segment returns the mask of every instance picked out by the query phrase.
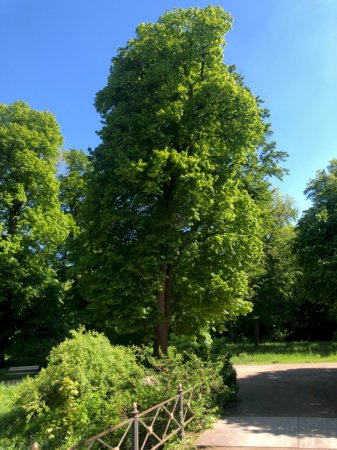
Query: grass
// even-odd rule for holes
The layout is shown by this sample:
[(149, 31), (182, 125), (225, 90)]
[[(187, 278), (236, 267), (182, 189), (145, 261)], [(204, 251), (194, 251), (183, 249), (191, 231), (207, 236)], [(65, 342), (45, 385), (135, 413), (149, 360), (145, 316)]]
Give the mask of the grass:
[(6, 385), (2, 383), (0, 383), (0, 421), (2, 416), (7, 413), (12, 409), (12, 406), (16, 399), (19, 392), (20, 386), (19, 388), (19, 383), (11, 385)]
[(226, 350), (230, 352), (233, 356), (231, 360), (233, 364), (263, 364), (286, 363), (303, 363), (326, 362), (337, 362), (337, 342), (268, 342), (262, 344), (256, 349), (253, 343), (226, 344)]
[(16, 425), (17, 419), (17, 413), (14, 405), (21, 392), (20, 393), (21, 384), (19, 383), (12, 385), (6, 385), (0, 382), (0, 430), (5, 431), (6, 429), (6, 434), (11, 435), (11, 438), (3, 436), (0, 432), (0, 449), (13, 450), (22, 450), (28, 448), (21, 439), (19, 430)]

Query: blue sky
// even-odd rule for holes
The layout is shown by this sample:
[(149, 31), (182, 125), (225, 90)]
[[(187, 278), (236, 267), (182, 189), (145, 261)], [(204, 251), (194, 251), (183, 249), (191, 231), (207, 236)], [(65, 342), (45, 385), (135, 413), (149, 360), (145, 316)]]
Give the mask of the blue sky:
[(100, 127), (100, 119), (93, 106), (95, 93), (106, 85), (112, 55), (132, 37), (138, 23), (156, 21), (164, 11), (177, 7), (206, 6), (210, 4), (223, 6), (234, 18), (233, 30), (228, 34), (224, 60), (229, 64), (235, 64), (254, 94), (260, 96), (270, 110), (275, 139), (279, 149), (290, 153), (286, 165), (290, 173), (279, 186), (282, 192), (293, 196), (301, 210), (308, 207), (303, 191), (309, 179), (314, 177), (317, 170), (325, 167), (330, 159), (337, 156), (337, 0), (222, 0), (215, 2), (198, 0), (95, 0), (0, 0), (0, 50), (2, 66), (0, 72), (0, 103), (11, 103), (17, 100), (26, 100), (32, 108), (53, 112), (61, 126), (66, 148), (82, 148), (95, 147), (99, 141), (95, 133)]

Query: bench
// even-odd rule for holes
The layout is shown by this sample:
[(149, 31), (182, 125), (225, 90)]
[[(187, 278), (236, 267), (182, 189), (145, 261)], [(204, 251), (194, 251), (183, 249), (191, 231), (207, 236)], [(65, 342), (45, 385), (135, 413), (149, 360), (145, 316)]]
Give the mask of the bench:
[(27, 376), (33, 376), (37, 374), (40, 368), (38, 365), (33, 365), (31, 366), (27, 366), (9, 367), (7, 372), (6, 374), (6, 378), (9, 382), (12, 381), (18, 381), (24, 377)]

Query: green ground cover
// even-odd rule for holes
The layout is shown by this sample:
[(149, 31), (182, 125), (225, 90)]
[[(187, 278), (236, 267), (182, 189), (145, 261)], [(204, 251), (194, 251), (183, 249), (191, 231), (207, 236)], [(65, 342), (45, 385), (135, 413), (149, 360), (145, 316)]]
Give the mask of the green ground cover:
[(261, 344), (256, 348), (253, 343), (239, 343), (227, 344), (223, 347), (232, 355), (231, 362), (234, 364), (263, 364), (286, 363), (303, 363), (326, 362), (337, 362), (337, 342), (267, 342)]

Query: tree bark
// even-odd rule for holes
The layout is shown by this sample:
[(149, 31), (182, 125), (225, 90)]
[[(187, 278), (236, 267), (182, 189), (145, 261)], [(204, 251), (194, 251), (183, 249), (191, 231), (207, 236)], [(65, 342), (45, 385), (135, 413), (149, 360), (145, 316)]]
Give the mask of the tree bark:
[(172, 270), (170, 265), (166, 265), (162, 267), (163, 277), (163, 285), (162, 289), (158, 293), (158, 305), (160, 316), (160, 320), (156, 328), (156, 336), (154, 346), (154, 353), (156, 357), (160, 357), (162, 354), (167, 355), (168, 349), (168, 341), (170, 321), (170, 311), (171, 289)]

